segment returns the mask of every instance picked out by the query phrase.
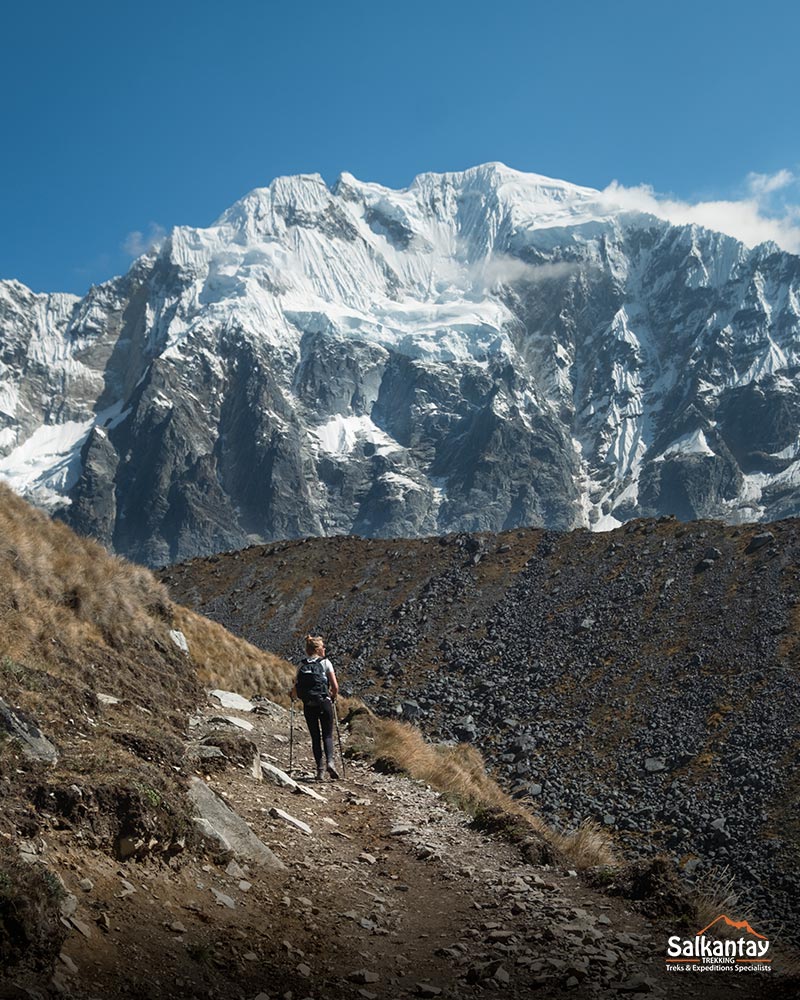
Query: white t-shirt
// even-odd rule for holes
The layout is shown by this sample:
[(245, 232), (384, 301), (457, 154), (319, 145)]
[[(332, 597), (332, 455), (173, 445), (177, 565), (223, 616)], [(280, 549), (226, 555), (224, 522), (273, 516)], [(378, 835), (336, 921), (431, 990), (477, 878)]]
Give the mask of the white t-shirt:
[[(333, 667), (331, 661), (326, 657), (321, 660), (323, 666), (325, 670), (326, 677), (330, 678), (333, 673)], [(307, 657), (307, 661), (320, 660), (320, 656), (313, 656)]]

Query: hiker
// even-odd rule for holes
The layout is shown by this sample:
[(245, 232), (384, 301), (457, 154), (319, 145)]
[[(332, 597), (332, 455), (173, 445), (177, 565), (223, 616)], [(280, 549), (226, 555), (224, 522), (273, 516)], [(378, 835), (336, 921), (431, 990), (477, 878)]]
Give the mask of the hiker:
[(338, 779), (339, 775), (334, 762), (334, 746), (333, 742), (334, 712), (333, 704), (338, 694), (338, 685), (332, 663), (326, 658), (324, 641), (321, 636), (307, 635), (305, 639), (306, 658), (300, 664), (290, 695), (292, 699), (299, 697), (303, 702), (304, 714), (311, 737), (313, 753), (316, 765), (316, 777), (318, 781), (324, 780), (323, 753), (323, 742), (327, 772), (332, 779)]

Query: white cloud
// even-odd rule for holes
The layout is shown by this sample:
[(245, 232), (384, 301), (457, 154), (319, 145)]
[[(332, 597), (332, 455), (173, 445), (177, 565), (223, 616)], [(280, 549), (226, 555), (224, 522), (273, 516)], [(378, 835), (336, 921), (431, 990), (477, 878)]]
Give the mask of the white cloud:
[(786, 169), (781, 169), (774, 174), (768, 175), (753, 173), (749, 174), (747, 180), (751, 191), (757, 195), (765, 195), (782, 189), (794, 183), (797, 179), (793, 173)]
[[(657, 194), (649, 185), (626, 187), (614, 181), (600, 195), (605, 208), (650, 213), (678, 225), (696, 224), (734, 237), (751, 247), (763, 242), (772, 241), (786, 251), (800, 254), (800, 178), (785, 168), (771, 175), (750, 173), (746, 181), (746, 195), (739, 199), (691, 202), (674, 199)], [(790, 201), (790, 195), (794, 195), (795, 201)]]
[(165, 228), (151, 221), (146, 234), (137, 230), (128, 233), (122, 244), (123, 251), (131, 257), (135, 258), (140, 256), (161, 242), (166, 234)]
[(494, 253), (473, 267), (471, 279), (480, 290), (487, 291), (501, 284), (508, 284), (520, 281), (534, 282), (562, 278), (576, 272), (579, 268), (578, 263), (564, 262), (533, 264), (508, 255)]

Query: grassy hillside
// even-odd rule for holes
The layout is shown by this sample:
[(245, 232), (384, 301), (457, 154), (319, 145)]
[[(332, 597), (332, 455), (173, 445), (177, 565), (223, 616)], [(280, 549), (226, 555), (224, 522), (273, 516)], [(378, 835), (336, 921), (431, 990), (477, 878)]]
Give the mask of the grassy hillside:
[[(20, 846), (35, 845), (52, 829), (69, 829), (108, 856), (122, 858), (146, 845), (147, 854), (166, 857), (184, 848), (193, 835), (185, 798), (184, 736), (189, 715), (204, 698), (201, 685), (245, 679), (278, 697), (287, 689), (290, 665), (226, 633), (222, 627), (176, 605), (150, 572), (115, 557), (41, 513), (0, 485), (0, 698), (19, 720), (39, 730), (56, 749), (55, 764), (31, 759), (6, 725), (0, 726), (0, 956), (5, 964), (51, 964), (65, 932), (57, 917), (61, 885), (49, 869), (20, 862)], [(182, 630), (190, 647), (187, 657), (170, 638), (170, 630)]]

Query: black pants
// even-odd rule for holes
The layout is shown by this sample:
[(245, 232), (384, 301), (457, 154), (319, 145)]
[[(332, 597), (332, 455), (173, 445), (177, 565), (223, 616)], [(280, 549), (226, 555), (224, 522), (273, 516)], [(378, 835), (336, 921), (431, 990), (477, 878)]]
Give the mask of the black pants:
[(311, 737), (313, 754), (318, 770), (322, 765), (323, 756), (322, 747), (322, 741), (324, 741), (325, 758), (327, 762), (333, 762), (334, 757), (333, 736), (333, 728), (334, 724), (333, 707), (331, 700), (326, 698), (323, 702), (304, 704), (304, 715)]

